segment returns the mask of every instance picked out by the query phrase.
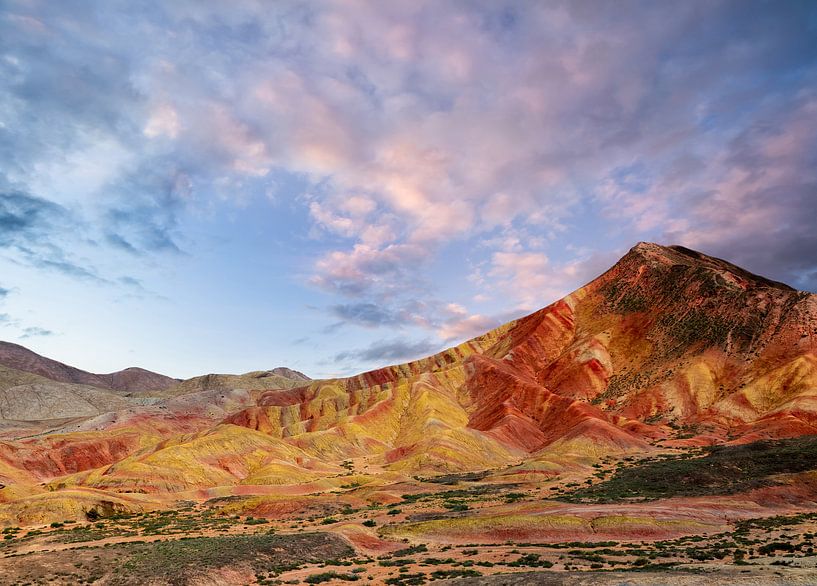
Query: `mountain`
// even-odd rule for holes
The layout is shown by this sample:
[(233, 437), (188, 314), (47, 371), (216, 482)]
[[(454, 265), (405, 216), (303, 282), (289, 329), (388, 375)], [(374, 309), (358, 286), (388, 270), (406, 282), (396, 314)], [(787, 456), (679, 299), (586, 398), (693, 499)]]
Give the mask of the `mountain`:
[(113, 411), (127, 407), (129, 403), (120, 394), (88, 385), (58, 382), (31, 373), (0, 366), (0, 420), (31, 421), (93, 416), (108, 411)]
[(286, 389), (309, 382), (311, 379), (302, 373), (285, 367), (277, 367), (266, 371), (254, 371), (238, 375), (228, 374), (209, 374), (195, 377), (180, 382), (167, 390), (164, 394), (172, 396), (211, 390), (242, 389)]
[[(508, 461), (509, 455), (532, 454), (544, 449), (597, 453), (646, 448), (651, 441), (667, 445), (702, 444), (817, 433), (817, 297), (752, 274), (725, 261), (682, 248), (640, 243), (606, 273), (567, 297), (539, 311), (429, 358), (368, 372), (352, 378), (316, 382), (295, 390), (263, 392), (257, 406), (233, 415), (228, 421), (281, 437), (293, 437), (298, 445), (310, 449), (331, 434), (333, 449), (357, 455), (377, 448), (392, 465), (435, 470), (465, 469)], [(475, 447), (483, 453), (474, 461)]]
[(0, 421), (32, 422), (91, 417), (104, 413), (128, 408), (134, 402), (127, 396), (135, 392), (144, 392), (167, 388), (168, 382), (175, 384), (179, 381), (146, 370), (133, 368), (108, 375), (95, 375), (43, 357), (19, 345), (4, 342), (0, 342)]
[[(12, 421), (22, 424), (27, 433), (36, 427), (36, 422), (44, 422), (47, 427), (60, 426), (55, 420), (93, 418), (108, 413), (120, 412), (119, 419), (126, 413), (143, 417), (162, 411), (163, 420), (178, 414), (190, 419), (192, 413), (202, 414), (209, 411), (204, 420), (210, 425), (217, 416), (228, 414), (213, 406), (229, 395), (234, 406), (250, 401), (249, 389), (283, 389), (302, 384), (311, 380), (302, 373), (283, 367), (237, 375), (211, 374), (182, 381), (139, 368), (129, 368), (109, 374), (93, 374), (44, 357), (22, 346), (0, 341), (0, 424), (6, 426)], [(174, 396), (187, 398), (173, 401)], [(223, 396), (216, 397), (220, 391)]]
[(299, 371), (291, 369), (287, 367), (276, 367), (267, 372), (268, 374), (280, 376), (292, 380), (299, 380), (305, 382), (311, 380), (308, 376)]
[[(422, 507), (381, 533), (349, 533), (369, 548), (390, 537), (451, 543), (451, 531), (462, 531), (461, 543), (564, 539), (654, 539), (724, 527), (724, 516), (759, 515), (769, 507), (817, 502), (817, 462), (805, 461), (781, 471), (805, 474), (733, 484), (753, 488), (783, 485), (723, 503), (717, 499), (678, 504), (634, 505), (637, 509), (571, 506), (557, 521), (548, 516), (559, 506), (546, 499), (581, 484), (596, 485), (605, 474), (659, 457), (693, 458), (708, 446), (737, 450), (744, 462), (757, 440), (794, 438), (817, 434), (817, 297), (748, 272), (725, 261), (680, 247), (639, 243), (603, 275), (547, 307), (433, 356), (344, 378), (314, 381), (288, 370), (198, 377), (163, 390), (165, 398), (65, 423), (36, 435), (7, 430), (0, 448), (0, 523), (21, 524), (78, 517), (107, 503), (131, 512), (174, 507), (176, 502), (196, 502), (232, 514), (316, 520), (339, 509), (341, 502), (355, 511), (392, 502), (413, 507), (410, 496), (438, 483), (477, 482), (476, 494), (489, 495), (507, 485), (535, 500), (474, 511), (472, 525), (430, 520)], [(588, 517), (610, 514), (606, 524), (585, 522)], [(635, 513), (650, 518), (621, 529)], [(465, 505), (449, 501), (453, 513)], [(60, 369), (46, 361), (52, 374)]]
[(108, 374), (93, 374), (42, 356), (22, 346), (7, 342), (0, 342), (0, 364), (9, 368), (38, 375), (56, 382), (80, 384), (124, 392), (135, 392), (167, 389), (181, 381), (160, 374), (139, 368), (130, 368)]

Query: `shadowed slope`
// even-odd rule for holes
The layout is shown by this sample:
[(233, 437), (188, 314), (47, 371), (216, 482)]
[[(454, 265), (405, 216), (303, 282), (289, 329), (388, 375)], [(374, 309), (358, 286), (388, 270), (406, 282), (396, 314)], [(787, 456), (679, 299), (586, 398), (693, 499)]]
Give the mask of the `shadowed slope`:
[(59, 382), (31, 373), (0, 366), (0, 421), (34, 422), (44, 420), (93, 416), (109, 411), (126, 408), (130, 403), (121, 394), (94, 386)]

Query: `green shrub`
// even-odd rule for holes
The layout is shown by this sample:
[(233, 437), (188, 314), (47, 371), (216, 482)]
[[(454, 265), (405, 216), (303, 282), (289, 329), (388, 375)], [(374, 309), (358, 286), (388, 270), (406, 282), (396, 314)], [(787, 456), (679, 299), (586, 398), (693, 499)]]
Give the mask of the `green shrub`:
[(334, 580), (351, 581), (356, 581), (360, 579), (359, 576), (352, 574), (343, 574), (333, 571), (332, 571), (311, 575), (304, 579), (304, 582), (311, 584), (317, 584)]

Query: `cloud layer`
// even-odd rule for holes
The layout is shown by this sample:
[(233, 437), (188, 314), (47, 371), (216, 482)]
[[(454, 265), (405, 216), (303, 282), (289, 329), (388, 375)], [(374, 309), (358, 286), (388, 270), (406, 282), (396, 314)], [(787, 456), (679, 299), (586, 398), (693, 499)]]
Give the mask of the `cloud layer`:
[[(293, 228), (315, 242), (302, 285), (326, 292), (327, 333), (344, 324), (386, 335), (379, 354), (373, 347), (336, 356), (341, 362), (401, 359), (476, 334), (512, 315), (541, 306), (593, 276), (635, 240), (652, 239), (699, 248), (803, 288), (817, 289), (817, 237), (812, 225), (817, 213), (817, 20), (813, 3), (717, 2), (419, 2), (231, 3), (11, 2), (0, 13), (0, 249), (31, 266), (119, 286), (128, 275), (102, 273), (107, 258), (150, 264), (195, 250), (196, 244), (184, 230), (184, 219), (225, 201), (240, 206), (253, 199), (270, 199), (270, 215), (283, 200), (303, 210), (304, 223)], [(398, 328), (414, 331), (413, 341), (397, 344), (385, 333)], [(305, 188), (296, 193), (279, 188), (293, 179)]]

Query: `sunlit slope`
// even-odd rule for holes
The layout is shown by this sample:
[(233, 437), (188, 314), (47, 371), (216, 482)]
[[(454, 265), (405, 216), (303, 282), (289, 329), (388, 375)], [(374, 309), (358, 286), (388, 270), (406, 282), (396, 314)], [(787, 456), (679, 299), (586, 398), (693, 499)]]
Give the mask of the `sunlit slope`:
[(248, 429), (231, 425), (220, 425), (209, 431), (190, 435), (180, 435), (141, 450), (110, 465), (53, 482), (52, 486), (56, 488), (78, 484), (106, 490), (153, 493), (172, 492), (196, 488), (237, 485), (249, 480), (256, 484), (287, 484), (310, 481), (325, 475), (338, 474), (343, 469), (316, 460), (290, 444)]
[[(282, 438), (294, 438), (306, 451), (326, 452), (325, 442), (336, 457), (379, 448), (393, 465), (417, 452), (434, 453), (427, 447), (439, 442), (441, 459), (426, 457), (421, 467), (468, 468), (477, 442), (486, 442), (514, 453), (533, 453), (555, 444), (561, 449), (587, 453), (648, 448), (647, 440), (678, 441), (676, 436), (707, 443), (768, 435), (781, 436), (810, 432), (815, 394), (815, 341), (817, 337), (817, 304), (814, 296), (749, 273), (726, 262), (684, 249), (641, 243), (602, 276), (567, 297), (535, 313), (432, 357), (333, 381), (321, 381), (289, 391), (262, 393), (257, 406), (234, 415), (227, 420)], [(488, 467), (501, 452), (483, 447)]]

